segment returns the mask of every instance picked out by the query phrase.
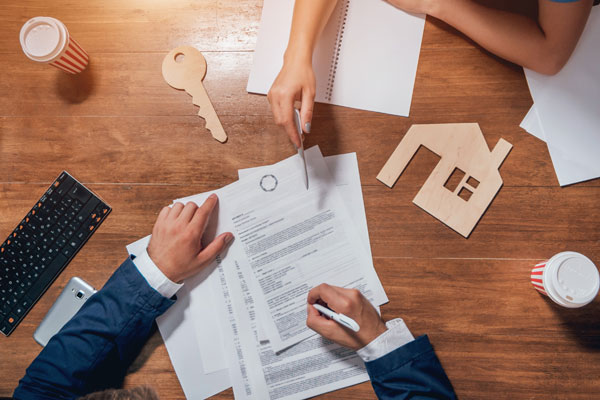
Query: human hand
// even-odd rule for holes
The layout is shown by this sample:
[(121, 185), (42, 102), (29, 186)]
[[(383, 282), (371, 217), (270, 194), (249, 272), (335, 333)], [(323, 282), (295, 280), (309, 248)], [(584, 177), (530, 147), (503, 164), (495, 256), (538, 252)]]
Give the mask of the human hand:
[[(308, 307), (307, 326), (324, 337), (346, 347), (357, 350), (365, 346), (387, 330), (386, 326), (374, 307), (357, 289), (347, 289), (329, 285), (324, 283), (312, 289), (308, 295)], [(360, 327), (359, 331), (355, 332), (320, 314), (312, 305), (318, 302), (337, 312), (341, 313), (355, 320)]]
[(316, 81), (310, 57), (297, 57), (293, 55), (286, 54), (286, 58), (283, 66), (268, 93), (267, 97), (270, 103), (275, 122), (279, 126), (283, 127), (292, 142), (298, 147), (302, 146), (294, 120), (294, 103), (297, 99), (302, 101), (300, 112), (301, 118), (301, 125), (304, 133), (310, 133), (310, 128), (314, 105), (314, 101), (316, 86)]
[(185, 206), (181, 203), (175, 203), (172, 208), (164, 207), (159, 214), (155, 223), (147, 250), (150, 257), (157, 267), (173, 282), (180, 282), (197, 273), (204, 267), (214, 260), (217, 256), (234, 237), (230, 232), (222, 233), (203, 249), (201, 240), (214, 208), (219, 200), (215, 194), (211, 194), (201, 207), (192, 202), (188, 202)]

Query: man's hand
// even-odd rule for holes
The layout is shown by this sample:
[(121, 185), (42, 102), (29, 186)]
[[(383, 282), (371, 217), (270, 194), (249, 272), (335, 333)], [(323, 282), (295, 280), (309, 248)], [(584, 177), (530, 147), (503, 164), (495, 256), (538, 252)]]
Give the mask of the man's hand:
[[(346, 289), (326, 284), (321, 284), (310, 291), (308, 295), (308, 309), (307, 326), (324, 337), (346, 347), (357, 350), (365, 346), (387, 330), (383, 321), (369, 301), (357, 289)], [(360, 326), (359, 332), (354, 332), (342, 326), (336, 322), (320, 314), (312, 305), (318, 302), (336, 312), (341, 313), (355, 320)]]
[(148, 254), (157, 267), (173, 282), (180, 282), (197, 273), (204, 267), (214, 260), (217, 256), (233, 238), (232, 233), (227, 232), (220, 235), (204, 248), (201, 242), (202, 237), (218, 199), (215, 194), (211, 194), (200, 208), (191, 201), (184, 206), (181, 202), (174, 204), (172, 208), (164, 207), (159, 214), (153, 229), (151, 239), (147, 249)]

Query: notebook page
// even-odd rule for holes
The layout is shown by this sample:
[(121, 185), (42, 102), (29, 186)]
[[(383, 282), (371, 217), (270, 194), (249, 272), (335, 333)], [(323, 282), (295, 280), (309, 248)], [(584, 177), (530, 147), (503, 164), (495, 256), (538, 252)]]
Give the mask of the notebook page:
[[(292, 20), (294, 4), (294, 0), (264, 0), (258, 38), (254, 54), (253, 63), (247, 87), (247, 92), (262, 94), (267, 94), (272, 84), (282, 67), (284, 54), (288, 43)], [(345, 0), (340, 0), (337, 5), (322, 33), (313, 54), (313, 66), (317, 82), (316, 101), (323, 101), (334, 47), (337, 36), (337, 31), (340, 11)]]
[[(315, 101), (396, 115), (408, 116), (410, 107), (425, 18), (405, 13), (382, 1), (362, 0), (338, 0), (336, 7), (321, 35), (313, 54), (313, 66), (317, 83)], [(283, 64), (283, 58), (289, 37), (293, 12), (294, 0), (265, 0), (253, 63), (247, 87), (249, 93), (267, 94)], [(336, 42), (340, 35), (341, 43)], [(340, 56), (335, 63), (339, 51)], [(340, 26), (344, 25), (343, 33)]]
[(425, 19), (424, 15), (409, 14), (396, 8), (384, 1), (360, 0), (349, 0), (350, 4), (339, 56), (339, 60), (332, 91), (331, 103), (354, 108), (403, 116), (408, 116), (409, 114)]

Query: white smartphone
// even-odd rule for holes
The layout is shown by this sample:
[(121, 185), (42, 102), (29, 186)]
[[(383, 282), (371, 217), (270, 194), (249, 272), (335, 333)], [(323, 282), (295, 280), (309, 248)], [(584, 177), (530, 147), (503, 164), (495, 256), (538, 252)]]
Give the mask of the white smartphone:
[(72, 277), (50, 309), (36, 330), (33, 336), (36, 342), (44, 347), (48, 342), (77, 312), (83, 305), (88, 298), (96, 292), (93, 287), (78, 277)]

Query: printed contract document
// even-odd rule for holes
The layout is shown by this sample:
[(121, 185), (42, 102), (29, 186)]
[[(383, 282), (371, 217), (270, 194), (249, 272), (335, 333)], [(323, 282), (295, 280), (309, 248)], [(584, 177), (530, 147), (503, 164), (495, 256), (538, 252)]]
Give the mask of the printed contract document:
[[(369, 380), (364, 364), (354, 352), (320, 337), (306, 327), (306, 299), (309, 289), (323, 282), (339, 286), (359, 288), (376, 306), (388, 301), (372, 264), (357, 161), (354, 154), (330, 157), (327, 165), (317, 146), (306, 151), (311, 187), (307, 192), (303, 183), (299, 157), (295, 155), (275, 165), (251, 169), (240, 173), (240, 180), (215, 191), (220, 200), (202, 240), (208, 242), (223, 231), (232, 231), (236, 238), (212, 265), (188, 280), (178, 294), (178, 302), (157, 321), (176, 371), (188, 398), (205, 398), (232, 385), (236, 399), (270, 399), (293, 400), (306, 398)], [(139, 254), (147, 245), (149, 236), (127, 246), (130, 254)], [(185, 203), (192, 201), (201, 206), (209, 192), (176, 200)]]
[(228, 216), (231, 228), (236, 239), (229, 253), (237, 253), (232, 249), (240, 247), (246, 257), (237, 257), (252, 272), (250, 286), (259, 292), (254, 296), (259, 309), (259, 318), (274, 351), (278, 352), (315, 334), (306, 325), (306, 298), (309, 290), (322, 283), (360, 290), (373, 304), (378, 306), (388, 301), (363, 243), (331, 176), (317, 145), (306, 151), (310, 187), (307, 191), (303, 185), (299, 157), (292, 157), (271, 166), (261, 168), (236, 182), (219, 190), (220, 204), (224, 215)]

